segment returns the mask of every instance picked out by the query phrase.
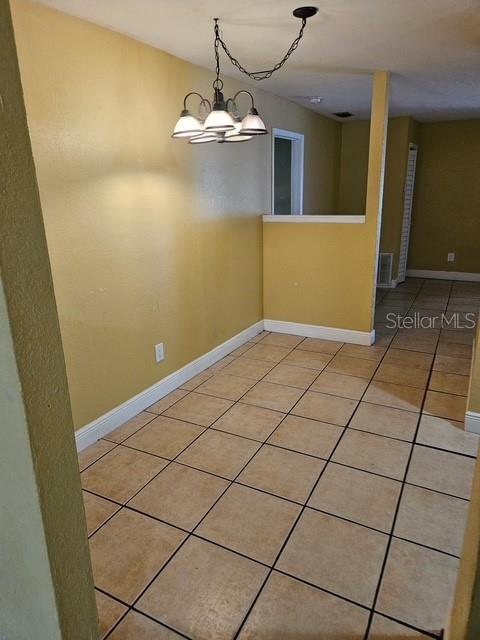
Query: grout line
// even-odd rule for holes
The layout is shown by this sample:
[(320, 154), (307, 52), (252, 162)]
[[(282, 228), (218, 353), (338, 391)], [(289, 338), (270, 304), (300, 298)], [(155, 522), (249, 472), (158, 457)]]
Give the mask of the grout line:
[[(383, 561), (378, 579), (371, 610), (367, 626), (365, 633), (364, 640), (367, 640), (369, 635), (377, 602), (385, 573), (391, 546), (398, 516), (411, 461), (415, 447), (421, 420), (422, 413), (425, 403), (427, 395), (425, 390), (420, 410), (416, 430), (405, 469), (400, 493), (395, 510)], [(435, 355), (438, 344), (439, 337), (437, 337), (436, 345), (432, 365), (429, 371), (427, 386), (429, 385), (433, 369), (433, 363), (435, 359)], [(419, 295), (423, 289), (424, 284), (420, 290)], [(450, 297), (451, 286), (450, 284), (449, 293)]]
[[(288, 534), (278, 552), (275, 560), (261, 587), (246, 613), (233, 639), (236, 640), (241, 632), (249, 616), (256, 604), (266, 584), (275, 568), (277, 563), (288, 543), (299, 522), (307, 507), (307, 505), (325, 471), (332, 460), (334, 454), (346, 432), (349, 425), (370, 385), (369, 383), (358, 401), (343, 431), (332, 450), (324, 466), (320, 472), (315, 483), (310, 491), (307, 499), (304, 504)], [(380, 360), (376, 364), (373, 374), (374, 375), (380, 365), (388, 350), (387, 349)], [(305, 395), (304, 393), (292, 409), (292, 411)], [(306, 394), (310, 386), (305, 392)]]
[[(291, 348), (279, 362), (273, 363), (267, 362), (272, 365), (271, 369), (258, 380), (253, 381), (251, 378), (244, 378), (251, 380), (253, 384), (247, 392), (241, 396), (239, 400), (235, 401), (230, 400), (232, 403), (221, 416), (215, 420), (212, 424), (207, 427), (204, 425), (197, 425), (194, 423), (190, 423), (203, 428), (204, 430), (191, 442), (174, 458), (168, 461), (168, 464), (157, 474), (143, 486), (123, 505), (109, 498), (106, 499), (122, 508), (126, 508), (139, 513), (174, 527), (186, 533), (187, 535), (184, 541), (180, 545), (155, 576), (143, 590), (132, 605), (130, 605), (125, 615), (132, 609), (135, 610), (135, 605), (145, 592), (166, 566), (190, 537), (195, 537), (206, 541), (210, 543), (253, 561), (264, 566), (269, 566), (264, 563), (241, 553), (228, 548), (216, 542), (207, 539), (195, 532), (200, 525), (210, 512), (222, 498), (228, 490), (232, 487), (234, 483), (244, 486), (249, 486), (237, 480), (240, 475), (246, 467), (254, 459), (257, 454), (265, 445), (274, 446), (278, 448), (304, 455), (321, 460), (325, 460), (324, 459), (314, 455), (291, 449), (268, 442), (269, 439), (281, 425), (287, 416), (291, 414), (291, 412), (294, 408), (301, 400), (318, 378), (322, 374), (332, 361), (345, 345), (345, 342), (342, 346), (336, 353), (330, 354), (320, 354), (325, 356), (329, 356), (329, 360), (323, 367), (321, 370), (308, 368), (301, 365), (291, 364), (291, 366), (296, 366), (309, 369), (318, 373), (312, 383), (305, 389), (299, 389), (290, 385), (286, 385), (279, 383), (268, 381), (274, 384), (294, 388), (302, 392), (300, 397), (290, 410), (287, 412), (279, 423), (265, 441), (258, 441), (248, 437), (220, 430), (215, 428), (214, 424), (238, 402), (241, 402), (244, 396), (260, 382), (264, 380), (264, 378), (268, 376), (273, 369), (283, 362), (283, 360), (295, 350), (298, 349), (302, 351), (303, 350), (298, 348), (305, 339)], [(194, 469), (201, 472), (221, 478), (229, 482), (228, 486), (225, 489), (204, 515), (191, 532), (182, 528), (143, 512), (135, 508), (129, 506), (129, 502), (152, 481), (174, 461), (178, 464)], [(210, 428), (215, 431), (219, 431), (234, 436), (243, 438), (259, 444), (257, 451), (252, 455), (233, 480), (231, 479), (218, 476), (202, 469), (197, 469), (187, 464), (177, 461), (176, 458), (182, 454), (194, 442), (204, 434), (206, 430)], [(307, 503), (319, 482), (328, 464), (339, 464), (342, 466), (349, 467), (349, 465), (343, 465), (340, 463), (336, 463), (331, 459), (335, 451), (343, 437), (347, 428), (355, 429), (353, 427), (349, 427), (350, 422), (355, 414), (364, 396), (373, 380), (373, 375), (368, 382), (367, 387), (359, 400), (352, 399), (358, 403), (345, 428), (340, 425), (331, 425), (343, 430), (332, 451), (310, 492), (306, 502), (302, 503), (298, 503), (282, 496), (278, 496), (267, 491), (254, 487), (250, 487), (254, 490), (277, 497), (277, 498), (282, 499), (302, 507), (294, 523), (291, 528), (289, 533), (278, 553), (274, 563), (269, 569), (267, 576), (242, 622), (235, 636), (237, 637), (261, 593), (269, 577), (274, 570), (289, 576), (292, 578), (308, 584), (310, 584), (296, 576), (293, 576), (280, 570), (274, 568), (274, 567), (293, 532), (299, 522), (300, 518), (307, 508), (330, 515), (339, 519), (380, 532), (385, 535), (389, 535), (389, 539), (380, 577), (377, 587), (377, 591), (375, 595), (374, 605), (372, 607), (369, 622), (367, 629), (367, 635), (371, 624), (371, 620), (374, 612), (373, 608), (375, 604), (378, 594), (378, 592), (385, 567), (391, 541), (392, 538), (397, 538), (402, 540), (406, 540), (393, 535), (394, 528), (399, 509), (404, 487), (407, 484), (412, 484), (406, 482), (406, 476), (408, 472), (408, 469), (414, 448), (417, 444), (416, 439), (420, 422), (421, 412), (418, 415), (417, 428), (413, 442), (405, 441), (380, 434), (372, 434), (378, 436), (405, 442), (411, 446), (411, 448), (408, 463), (405, 471), (404, 478), (401, 482), (402, 486), (400, 494), (398, 499), (393, 523), (389, 534), (387, 534), (383, 531), (374, 528), (334, 514), (307, 506)], [(213, 396), (210, 394), (206, 394), (199, 391), (197, 386), (196, 388), (191, 390), (181, 389), (187, 392), (185, 396), (168, 407), (160, 414), (152, 414), (153, 418), (163, 415), (173, 406), (185, 398), (189, 393), (196, 392), (205, 396), (218, 398), (218, 396)], [(397, 347), (392, 347), (394, 336), (398, 334), (397, 330), (392, 337), (388, 345), (384, 347), (385, 351), (381, 359), (377, 362), (371, 360), (367, 358), (359, 358), (363, 360), (367, 360), (376, 364), (375, 371), (377, 371), (384, 358), (391, 348), (399, 348)], [(125, 446), (123, 447), (138, 450), (133, 447), (126, 444), (125, 443), (128, 439), (150, 424), (150, 421), (144, 425), (133, 434), (127, 438), (121, 443), (112, 443), (116, 445), (110, 451), (105, 453), (102, 457), (106, 455), (111, 451), (119, 446)], [(237, 360), (241, 357), (245, 357), (245, 354), (254, 346), (260, 344), (271, 333), (267, 333), (260, 339), (253, 343), (250, 348), (237, 356), (234, 357), (234, 361)], [(467, 454), (459, 453), (452, 451), (426, 445), (419, 445), (420, 446), (424, 446), (428, 448), (436, 449), (450, 453), (455, 453), (462, 456), (475, 458), (475, 456), (471, 456)], [(424, 547), (453, 557), (458, 557), (443, 551), (414, 542), (408, 540), (409, 543)], [(233, 375), (243, 378), (243, 376), (237, 376), (234, 374), (229, 374), (223, 369), (218, 370), (212, 370), (212, 375), (217, 375), (223, 372), (227, 375)], [(110, 518), (91, 534), (93, 535), (113, 517), (118, 514), (117, 510)], [(430, 379), (433, 369), (433, 365), (435, 354), (429, 354), (427, 355), (432, 355), (432, 364), (430, 365), (429, 378)], [(386, 477), (391, 480), (399, 482), (398, 480), (390, 478), (373, 473), (362, 468), (361, 471), (382, 477)], [(329, 591), (313, 584), (311, 586), (323, 591), (330, 593)], [(423, 283), (415, 296), (415, 300), (423, 288), (425, 283)], [(413, 629), (416, 628), (404, 622), (398, 621), (402, 624)], [(426, 394), (426, 390), (424, 390), (422, 409), (425, 402)], [(436, 345), (436, 350), (440, 341), (440, 336), (437, 336)], [(442, 493), (426, 487), (421, 488), (438, 493)], [(338, 594), (332, 594), (336, 596), (348, 601), (348, 599)], [(422, 630), (419, 630), (423, 633), (426, 633), (432, 637), (438, 637)], [(286, 348), (282, 345), (267, 345), (265, 346), (280, 347)], [(359, 606), (370, 609), (353, 601), (349, 601)], [(85, 469), (87, 469), (100, 459), (99, 458)], [(84, 490), (94, 495), (98, 495), (91, 491)], [(326, 394), (341, 398), (343, 396), (334, 396), (334, 394)], [(380, 614), (388, 618), (390, 618), (390, 616), (384, 614)], [(152, 618), (150, 618), (161, 624), (165, 624)], [(304, 352), (313, 353), (317, 353), (319, 352), (306, 351)], [(425, 352), (420, 352), (413, 350), (414, 353), (423, 353)], [(157, 455), (160, 459), (166, 459), (161, 456)], [(152, 455), (156, 455), (149, 452), (143, 452)], [(464, 500), (464, 498), (460, 498), (457, 496), (452, 496)], [(113, 629), (107, 634), (109, 635), (112, 633)], [(266, 362), (259, 359), (258, 362)], [(406, 349), (406, 351), (413, 351), (410, 349)], [(252, 360), (257, 360), (254, 358), (249, 358)], [(182, 634), (180, 634), (186, 638), (188, 637)], [(124, 618), (122, 617), (117, 624)], [(353, 358), (358, 356), (349, 356)], [(362, 430), (354, 429), (358, 431), (364, 431)], [(446, 496), (450, 494), (442, 494)], [(168, 625), (163, 625), (168, 628)], [(452, 288), (450, 284), (450, 291)], [(105, 496), (99, 496), (103, 498)], [(144, 615), (149, 616), (141, 612)], [(177, 633), (181, 633), (176, 630)]]

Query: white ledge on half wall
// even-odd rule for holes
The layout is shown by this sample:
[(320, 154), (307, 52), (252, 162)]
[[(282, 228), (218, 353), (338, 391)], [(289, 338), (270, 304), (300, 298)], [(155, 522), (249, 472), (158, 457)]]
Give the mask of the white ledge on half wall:
[(263, 221), (270, 223), (306, 223), (329, 224), (364, 224), (366, 219), (365, 215), (361, 214), (352, 214), (312, 215), (276, 215), (270, 214), (268, 215), (263, 215)]

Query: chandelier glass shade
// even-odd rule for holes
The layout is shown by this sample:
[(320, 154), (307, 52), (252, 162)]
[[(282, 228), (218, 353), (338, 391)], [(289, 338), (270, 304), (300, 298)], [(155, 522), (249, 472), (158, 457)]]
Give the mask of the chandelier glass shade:
[[(260, 81), (268, 78), (283, 66), (297, 47), (301, 38), (308, 18), (316, 14), (318, 10), (316, 7), (302, 7), (294, 10), (293, 15), (303, 21), (299, 33), (281, 61), (270, 70), (251, 72), (247, 71), (230, 52), (220, 35), (217, 18), (215, 22), (214, 33), (215, 33), (214, 48), (216, 64), (216, 77), (213, 83), (214, 96), (212, 102), (197, 92), (189, 92), (185, 97), (182, 111), (172, 133), (173, 138), (188, 139), (190, 144), (203, 144), (212, 142), (223, 143), (245, 142), (253, 139), (257, 136), (269, 134), (267, 128), (256, 108), (253, 95), (248, 90), (240, 90), (231, 98), (225, 99), (223, 93), (223, 82), (220, 77), (219, 47), (221, 46), (229, 59), (236, 68), (253, 80)], [(237, 103), (237, 99), (241, 94), (249, 96), (251, 103), (250, 108), (244, 116), (240, 115)], [(187, 103), (192, 96), (199, 98), (199, 107), (197, 116), (187, 109)]]

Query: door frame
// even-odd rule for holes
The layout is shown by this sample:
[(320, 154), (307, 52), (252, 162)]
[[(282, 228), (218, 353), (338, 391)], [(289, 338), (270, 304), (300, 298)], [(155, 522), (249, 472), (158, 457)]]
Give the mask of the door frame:
[(304, 134), (278, 128), (272, 128), (272, 135), (271, 158), (271, 214), (275, 215), (274, 207), (275, 201), (275, 139), (280, 138), (292, 140), (291, 184), (291, 215), (303, 215), (304, 157)]

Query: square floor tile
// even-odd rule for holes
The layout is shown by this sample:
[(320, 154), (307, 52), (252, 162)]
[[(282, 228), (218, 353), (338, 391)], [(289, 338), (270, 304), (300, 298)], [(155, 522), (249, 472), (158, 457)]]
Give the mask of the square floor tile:
[(188, 394), (188, 391), (181, 389), (176, 389), (155, 403), (148, 407), (148, 412), (159, 414), (163, 413), (166, 410)]
[(404, 410), (369, 403), (361, 401), (349, 425), (352, 428), (398, 439), (409, 441), (413, 441), (419, 417), (418, 413), (409, 412)]
[(469, 504), (466, 500), (445, 495), (431, 490), (409, 485), (405, 485), (396, 522), (394, 533), (397, 536), (450, 554), (459, 556), (462, 548), (464, 530)]
[(336, 341), (332, 341), (323, 339), (311, 338), (307, 338), (302, 342), (301, 349), (307, 351), (311, 351), (325, 354), (332, 355), (338, 352), (344, 343)]
[(303, 390), (287, 386), (268, 382), (260, 381), (242, 398), (242, 403), (254, 405), (282, 412), (288, 412), (303, 394)]
[(228, 481), (198, 470), (178, 464), (172, 463), (153, 480), (129, 502), (128, 506), (176, 526), (191, 531), (203, 517), (229, 485)]
[(471, 359), (438, 355), (435, 358), (432, 370), (437, 371), (462, 375), (470, 376), (471, 363)]
[(422, 415), (416, 441), (420, 444), (424, 444), (433, 447), (467, 455), (476, 456), (480, 439), (478, 435), (466, 432), (462, 422), (458, 422), (448, 419), (432, 416)]
[[(283, 362), (285, 364), (309, 368), (318, 371), (323, 370), (330, 360), (332, 356), (324, 353), (312, 351), (302, 350), (298, 348), (293, 351), (287, 356)], [(301, 346), (303, 346), (303, 342)]]
[(120, 623), (114, 631), (109, 637), (109, 640), (181, 640), (185, 636), (181, 636), (173, 631), (133, 610), (131, 610)]
[(190, 379), (181, 386), (181, 390), (182, 389), (189, 391), (193, 391), (204, 382), (209, 379), (214, 375), (215, 375), (213, 371), (209, 370), (205, 370)]
[(266, 577), (268, 569), (257, 563), (208, 542), (192, 537), (182, 547), (172, 560), (150, 586), (137, 605), (140, 610), (184, 634), (197, 640), (225, 640), (233, 638)]
[(333, 455), (333, 461), (366, 471), (382, 475), (399, 480), (403, 479), (412, 444), (364, 432), (348, 429), (341, 440)]
[(227, 355), (219, 360), (209, 367), (209, 370), (214, 373), (217, 373), (225, 368), (229, 365), (234, 362), (235, 358), (231, 355)]
[(124, 445), (169, 459), (172, 459), (182, 451), (197, 437), (204, 431), (203, 427), (164, 416), (158, 416), (151, 422), (124, 442)]
[(386, 363), (401, 366), (430, 370), (433, 360), (433, 355), (424, 353), (415, 352), (392, 348), (390, 348), (385, 355), (383, 362)]
[(192, 392), (182, 399), (164, 413), (168, 416), (203, 426), (208, 427), (226, 411), (233, 403), (227, 400), (208, 396), (194, 392)]
[(318, 376), (318, 371), (297, 366), (293, 366), (284, 364), (279, 364), (265, 376), (265, 381), (299, 388), (304, 390), (307, 389)]
[(407, 482), (466, 499), (470, 499), (475, 463), (474, 459), (453, 453), (416, 445), (414, 449), (407, 477)]
[(248, 342), (231, 351), (229, 355), (235, 358), (245, 354), (248, 351), (254, 346), (253, 343)]
[(438, 634), (446, 625), (454, 591), (458, 566), (458, 560), (442, 553), (407, 542), (394, 539), (391, 545), (376, 607), (378, 611), (418, 628)]
[(179, 530), (145, 516), (123, 508), (90, 538), (90, 549), (95, 586), (125, 602), (131, 604), (174, 552), (187, 535)]
[(437, 352), (438, 355), (456, 357), (471, 359), (472, 355), (472, 344), (452, 343), (442, 342), (438, 345)]
[(264, 442), (275, 429), (285, 416), (285, 414), (277, 411), (251, 405), (241, 403), (237, 403), (212, 425), (214, 429)]
[(382, 359), (386, 351), (385, 348), (377, 345), (367, 346), (352, 344), (345, 344), (340, 351), (340, 355), (344, 355), (354, 357), (366, 359), (378, 362)]
[(464, 421), (467, 408), (467, 397), (433, 391), (427, 391), (423, 411), (427, 414), (450, 419), (462, 422)]
[(119, 602), (97, 590), (95, 590), (95, 595), (99, 621), (100, 640), (102, 640), (125, 613), (127, 611), (127, 607)]
[(113, 443), (108, 442), (104, 440), (98, 440), (98, 441), (79, 452), (78, 457), (80, 471), (84, 470), (114, 448), (117, 446)]
[(275, 363), (252, 359), (250, 359), (243, 356), (234, 361), (234, 362), (225, 368), (224, 373), (246, 378), (257, 381), (264, 377), (275, 365)]
[(317, 459), (294, 452), (267, 445), (265, 444), (239, 476), (238, 482), (242, 483), (297, 502), (303, 503), (307, 500), (308, 496), (325, 464), (323, 460)]
[(375, 380), (408, 386), (417, 387), (421, 389), (425, 389), (427, 385), (429, 376), (429, 371), (425, 369), (407, 367), (403, 365), (398, 365), (386, 363), (381, 363), (374, 377)]
[(278, 428), (267, 441), (272, 444), (299, 452), (323, 458), (328, 458), (343, 432), (343, 429), (337, 426), (313, 420), (292, 415), (288, 415)]
[(253, 385), (255, 382), (247, 378), (220, 373), (214, 376), (199, 386), (196, 390), (196, 392), (230, 400), (239, 400)]
[(399, 482), (345, 466), (329, 463), (323, 473), (308, 503), (309, 506), (352, 521), (386, 532), (390, 532), (401, 487)]
[(334, 373), (327, 371), (323, 371), (312, 386), (310, 390), (325, 393), (332, 395), (358, 400), (361, 398), (368, 385), (368, 380), (348, 375)]
[(120, 506), (110, 501), (84, 491), (82, 491), (85, 511), (87, 527), (87, 533), (89, 537), (92, 534), (115, 513), (120, 509)]
[(393, 621), (378, 614), (374, 614), (371, 627), (369, 633), (368, 640), (429, 640), (431, 637)]
[(276, 346), (292, 348), (296, 347), (300, 343), (305, 339), (301, 336), (291, 335), (290, 334), (276, 333), (273, 332), (266, 336), (261, 343), (270, 346)]
[(307, 639), (363, 638), (368, 620), (368, 614), (366, 610), (292, 578), (274, 571), (269, 578), (245, 624), (239, 636), (239, 640), (282, 640)]
[(358, 403), (357, 401), (321, 393), (308, 391), (305, 394), (292, 410), (293, 414), (341, 426), (347, 425)]
[(82, 473), (81, 480), (83, 488), (87, 490), (118, 502), (123, 503), (129, 499), (168, 464), (168, 461), (145, 453), (127, 448), (120, 445), (106, 455)]
[(185, 451), (179, 456), (178, 461), (187, 465), (230, 479), (235, 477), (260, 447), (260, 443), (240, 437), (213, 430), (207, 430)]
[(255, 359), (264, 360), (273, 363), (278, 363), (290, 353), (291, 347), (272, 346), (267, 345), (263, 340), (262, 343), (254, 346), (248, 351), (245, 357)]
[(120, 443), (136, 432), (155, 418), (154, 414), (144, 411), (126, 422), (122, 425), (106, 435), (105, 439), (113, 442)]
[(372, 605), (389, 537), (382, 533), (306, 508), (288, 541), (276, 565), (278, 569), (367, 607)]
[(363, 398), (367, 402), (416, 412), (420, 411), (425, 392), (423, 389), (378, 381), (373, 381), (368, 388)]
[(469, 377), (461, 375), (435, 371), (432, 372), (429, 384), (429, 389), (436, 391), (464, 396), (468, 395)]
[(441, 331), (439, 343), (459, 343), (463, 344), (472, 345), (474, 340), (475, 332), (472, 330), (452, 329), (450, 330), (446, 329), (442, 329)]
[(327, 371), (342, 374), (368, 379), (372, 377), (378, 365), (376, 362), (361, 358), (342, 355), (342, 349), (331, 361), (327, 367)]
[(269, 565), (273, 564), (287, 536), (294, 524), (300, 512), (301, 506), (271, 495), (234, 483), (226, 492), (209, 513), (197, 529), (195, 533), (232, 550)]

